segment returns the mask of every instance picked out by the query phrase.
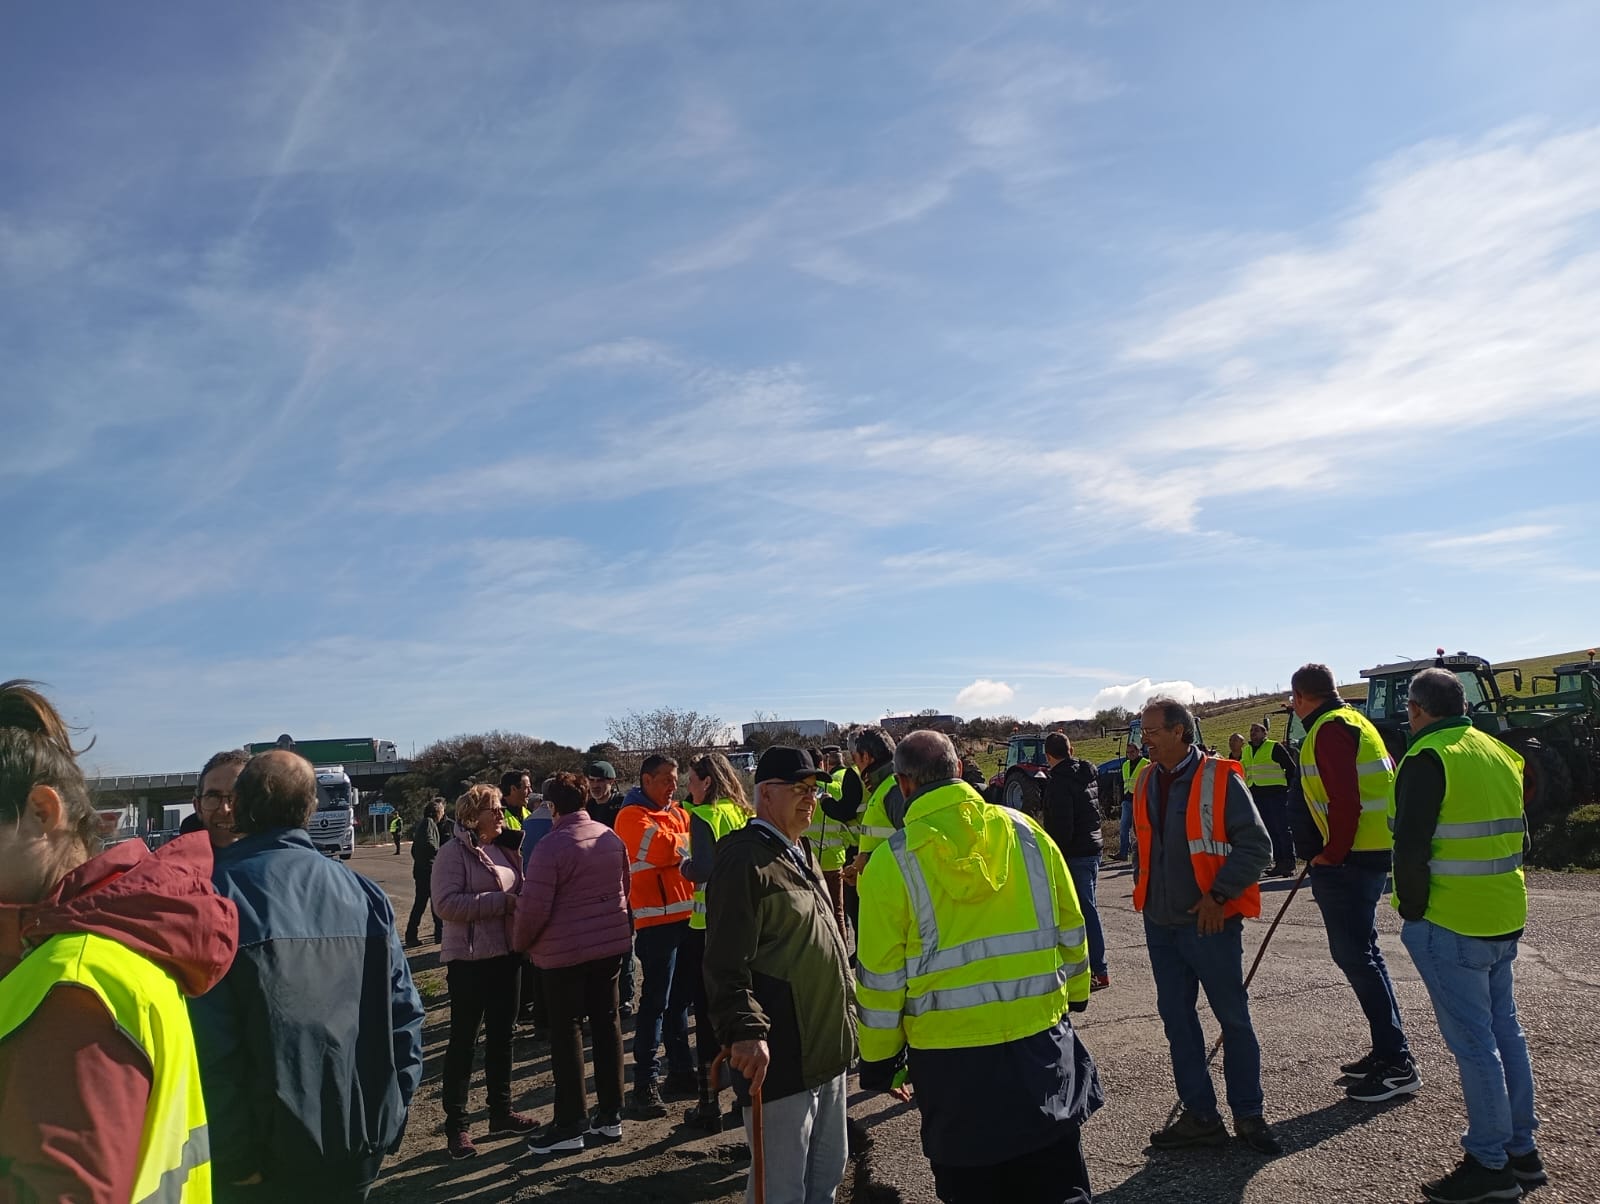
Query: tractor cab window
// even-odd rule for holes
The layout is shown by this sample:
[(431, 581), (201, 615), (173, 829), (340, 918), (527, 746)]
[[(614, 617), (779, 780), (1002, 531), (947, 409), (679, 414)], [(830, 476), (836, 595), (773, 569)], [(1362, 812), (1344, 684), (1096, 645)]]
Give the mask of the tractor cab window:
[(1391, 680), (1381, 678), (1372, 680), (1370, 684), (1366, 709), (1367, 718), (1377, 721), (1388, 719), (1393, 712), (1390, 707), (1391, 691)]
[(1455, 673), (1463, 688), (1467, 710), (1471, 712), (1486, 706), (1490, 701), (1483, 688), (1482, 680), (1477, 673), (1469, 671)]

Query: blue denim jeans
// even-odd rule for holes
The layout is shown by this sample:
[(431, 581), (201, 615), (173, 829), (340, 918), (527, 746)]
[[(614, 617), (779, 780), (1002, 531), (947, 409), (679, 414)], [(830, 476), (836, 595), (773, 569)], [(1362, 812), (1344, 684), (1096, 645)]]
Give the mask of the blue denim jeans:
[[(845, 1171), (847, 1152), (846, 1115), (848, 1090), (846, 1073), (821, 1085), (764, 1103), (763, 1124), (765, 1167), (765, 1198), (769, 1204), (832, 1204)], [(754, 1165), (747, 1176), (746, 1203), (753, 1204), (755, 1198)], [(753, 1110), (747, 1106), (742, 1110), (747, 1141), (751, 1140)]]
[(1345, 975), (1369, 1024), (1372, 1052), (1396, 1061), (1411, 1057), (1395, 994), (1378, 942), (1375, 924), (1376, 906), (1383, 895), (1388, 878), (1388, 868), (1367, 867), (1347, 861), (1337, 866), (1311, 866), (1309, 878), (1312, 891), (1323, 917), (1332, 960)]
[(1221, 933), (1202, 937), (1194, 926), (1168, 927), (1145, 920), (1147, 948), (1157, 991), (1157, 1004), (1169, 1044), (1177, 1092), (1186, 1109), (1206, 1117), (1217, 1113), (1217, 1099), (1206, 1062), (1207, 1045), (1197, 1014), (1198, 990), (1203, 986), (1209, 1005), (1222, 1030), (1224, 1076), (1229, 1106), (1235, 1119), (1262, 1116), (1261, 1053), (1249, 1014), (1248, 997), (1243, 981), (1242, 920), (1230, 918)]
[(637, 929), (635, 936), (635, 950), (641, 966), (643, 978), (640, 1001), (635, 1019), (633, 1050), (635, 1088), (656, 1081), (658, 1069), (658, 1051), (664, 1035), (669, 1072), (693, 1074), (695, 1067), (689, 1044), (689, 1010), (692, 997), (692, 985), (688, 975), (675, 974), (678, 949), (688, 930), (687, 920)]
[(1107, 975), (1103, 929), (1098, 913), (1096, 898), (1099, 857), (1065, 858), (1085, 921), (1091, 974)]
[(1121, 805), (1119, 857), (1125, 860), (1131, 860), (1132, 855), (1131, 842), (1133, 827), (1133, 805), (1131, 793), (1125, 794)]
[(1492, 1168), (1504, 1167), (1508, 1154), (1522, 1155), (1533, 1149), (1538, 1119), (1534, 1110), (1534, 1086), (1530, 1060), (1516, 1009), (1513, 988), (1513, 966), (1519, 944), (1514, 940), (1496, 941), (1464, 936), (1425, 920), (1404, 922), (1401, 937), (1430, 995), (1443, 1038), (1457, 1060), (1469, 1124), (1460, 1142), (1479, 1163)]

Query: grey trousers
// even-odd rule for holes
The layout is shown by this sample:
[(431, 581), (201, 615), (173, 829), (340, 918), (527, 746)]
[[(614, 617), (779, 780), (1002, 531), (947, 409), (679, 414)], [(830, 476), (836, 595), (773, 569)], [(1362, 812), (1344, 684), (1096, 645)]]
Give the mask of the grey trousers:
[[(844, 1173), (846, 1162), (847, 1075), (843, 1074), (823, 1085), (764, 1104), (763, 1117), (766, 1204), (832, 1204)], [(753, 1162), (746, 1192), (746, 1204), (755, 1204)], [(752, 1109), (742, 1109), (747, 1140), (751, 1139)]]

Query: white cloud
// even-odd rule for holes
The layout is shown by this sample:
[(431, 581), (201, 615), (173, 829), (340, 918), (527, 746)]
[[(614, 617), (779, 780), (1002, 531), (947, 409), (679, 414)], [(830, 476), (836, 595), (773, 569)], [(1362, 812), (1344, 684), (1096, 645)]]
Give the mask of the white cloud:
[(1176, 309), (1130, 340), (1124, 357), (1130, 369), (1172, 369), (1174, 380), (1202, 382), (1164, 400), (1149, 399), (1136, 457), (1110, 475), (1115, 489), (1090, 489), (1122, 507), (1135, 495), (1160, 498), (1160, 526), (1187, 530), (1206, 499), (1282, 489), (1325, 491), (1383, 473), (1441, 438), (1475, 428), (1560, 430), (1594, 424), (1600, 388), (1600, 345), (1593, 337), (1591, 315), (1600, 311), (1600, 256), (1593, 248), (1594, 221), (1600, 213), (1600, 128), (1547, 136), (1515, 126), (1473, 144), (1427, 143), (1377, 169), (1362, 201), (1325, 236), (1274, 245), (1233, 268), (1215, 296)]
[(980, 710), (987, 710), (1007, 704), (1013, 699), (1015, 693), (1014, 688), (1005, 682), (980, 678), (960, 690), (956, 697), (956, 706)]
[(1158, 696), (1169, 696), (1183, 703), (1206, 701), (1246, 692), (1248, 688), (1233, 686), (1221, 688), (1201, 686), (1186, 680), (1153, 681), (1146, 676), (1137, 681), (1102, 688), (1086, 706), (1065, 705), (1040, 707), (1029, 718), (1030, 722), (1037, 723), (1091, 719), (1100, 711), (1117, 707), (1136, 712), (1148, 699)]

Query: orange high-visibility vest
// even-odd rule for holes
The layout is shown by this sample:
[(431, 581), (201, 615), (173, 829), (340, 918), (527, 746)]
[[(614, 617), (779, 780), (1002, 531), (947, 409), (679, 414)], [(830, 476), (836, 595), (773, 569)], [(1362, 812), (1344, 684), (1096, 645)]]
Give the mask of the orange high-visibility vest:
[[(1186, 817), (1186, 833), (1193, 872), (1201, 893), (1208, 893), (1231, 850), (1226, 827), (1226, 795), (1230, 775), (1243, 778), (1242, 765), (1235, 761), (1200, 754), (1191, 784)], [(1135, 781), (1133, 816), (1140, 873), (1132, 895), (1136, 910), (1143, 911), (1151, 869), (1150, 855), (1152, 826), (1149, 811), (1149, 785), (1157, 769), (1152, 762), (1141, 771)], [(1259, 917), (1261, 908), (1259, 884), (1253, 883), (1239, 896), (1224, 904), (1225, 916)]]
[(693, 911), (693, 885), (681, 874), (680, 863), (690, 852), (689, 815), (682, 807), (672, 806), (664, 810), (655, 810), (636, 804), (623, 807), (617, 814), (615, 833), (623, 840), (630, 857), (630, 899), (635, 929), (689, 920)]

